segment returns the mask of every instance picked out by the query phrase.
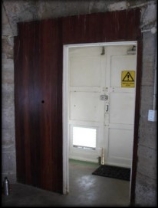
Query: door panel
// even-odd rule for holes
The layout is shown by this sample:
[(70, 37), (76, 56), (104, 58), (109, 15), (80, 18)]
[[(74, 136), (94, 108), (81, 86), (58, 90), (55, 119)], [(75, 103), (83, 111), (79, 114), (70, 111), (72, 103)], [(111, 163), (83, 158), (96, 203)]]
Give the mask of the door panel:
[[(86, 59), (83, 57), (72, 57), (70, 60), (70, 69), (74, 69), (70, 71), (70, 79), (71, 81), (70, 86), (77, 87), (85, 87), (83, 86), (90, 87), (100, 87), (101, 77), (100, 58), (93, 56), (91, 57), (87, 57)], [(87, 65), (92, 62), (91, 67), (87, 67)]]
[[(131, 148), (133, 140), (133, 134), (131, 130), (129, 129), (116, 129), (110, 128), (109, 131), (110, 138), (109, 143), (109, 157), (120, 158), (122, 158), (131, 159), (132, 153)], [(126, 147), (128, 148), (125, 148)]]
[[(121, 71), (126, 70), (132, 70), (136, 68), (136, 59), (135, 55), (128, 55), (127, 54), (128, 49), (129, 48), (125, 47), (124, 51), (118, 51), (118, 53), (122, 53), (127, 55), (124, 55), (110, 55), (109, 53), (111, 65), (110, 70), (110, 78), (111, 82), (110, 83), (110, 87), (116, 87), (120, 88), (121, 86), (121, 76), (120, 78)], [(129, 49), (131, 48), (130, 46)]]
[(72, 120), (83, 121), (98, 122), (102, 122), (104, 121), (103, 106), (103, 102), (100, 102), (100, 93), (92, 92), (70, 92), (70, 119)]
[(109, 118), (109, 122), (115, 124), (132, 124), (133, 126), (134, 120), (134, 100), (134, 93), (130, 93), (124, 92), (126, 93), (116, 92), (112, 92), (114, 93), (110, 93), (109, 104), (109, 109), (110, 113)]

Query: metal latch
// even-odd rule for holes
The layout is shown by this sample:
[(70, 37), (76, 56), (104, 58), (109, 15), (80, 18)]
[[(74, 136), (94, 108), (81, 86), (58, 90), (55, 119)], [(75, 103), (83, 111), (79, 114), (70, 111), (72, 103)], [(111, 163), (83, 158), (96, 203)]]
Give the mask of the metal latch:
[(107, 99), (108, 101), (108, 95), (100, 95), (100, 100), (106, 101)]

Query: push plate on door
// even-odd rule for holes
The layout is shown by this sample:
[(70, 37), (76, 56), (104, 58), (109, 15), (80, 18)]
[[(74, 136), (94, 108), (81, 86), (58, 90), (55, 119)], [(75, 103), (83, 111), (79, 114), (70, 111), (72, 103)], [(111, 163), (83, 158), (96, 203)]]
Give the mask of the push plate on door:
[(102, 101), (108, 100), (108, 96), (106, 95), (100, 95), (100, 100), (104, 100)]

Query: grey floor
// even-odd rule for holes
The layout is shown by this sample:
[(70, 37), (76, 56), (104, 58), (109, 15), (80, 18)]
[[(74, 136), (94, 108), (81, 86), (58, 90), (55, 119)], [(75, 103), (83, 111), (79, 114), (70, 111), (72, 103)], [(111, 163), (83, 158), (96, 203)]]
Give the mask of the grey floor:
[(9, 207), (13, 206), (18, 207), (55, 207), (60, 206), (64, 207), (69, 206), (79, 206), (83, 207), (87, 206), (92, 207), (92, 206), (96, 207), (100, 206), (107, 207), (109, 206), (114, 207), (114, 206), (125, 207), (129, 206), (129, 192), (130, 182), (116, 179), (107, 178), (105, 177), (92, 175), (92, 172), (99, 166), (98, 164), (82, 162), (78, 161), (71, 160), (69, 164), (70, 164), (70, 191), (68, 195), (63, 195), (56, 193), (54, 193), (40, 189), (31, 186), (20, 184), (11, 184), (11, 188), (10, 195), (6, 196), (2, 195), (2, 207)]

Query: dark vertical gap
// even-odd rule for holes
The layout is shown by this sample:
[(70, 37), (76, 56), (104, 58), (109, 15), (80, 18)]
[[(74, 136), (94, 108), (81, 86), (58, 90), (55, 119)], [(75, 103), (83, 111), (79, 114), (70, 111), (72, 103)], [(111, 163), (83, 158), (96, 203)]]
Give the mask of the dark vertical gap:
[(140, 115), (139, 111), (140, 107), (140, 99), (141, 87), (142, 67), (142, 39), (141, 39), (137, 41), (139, 42), (138, 43), (137, 48), (138, 46), (137, 53), (137, 77), (136, 90), (135, 109), (135, 113), (134, 130), (134, 139), (133, 152), (132, 169), (132, 173), (131, 190), (131, 196), (130, 201), (131, 205), (134, 205), (135, 203), (135, 198), (136, 180), (137, 165), (138, 159), (137, 155), (138, 147), (138, 139), (139, 141), (138, 134), (138, 130)]

